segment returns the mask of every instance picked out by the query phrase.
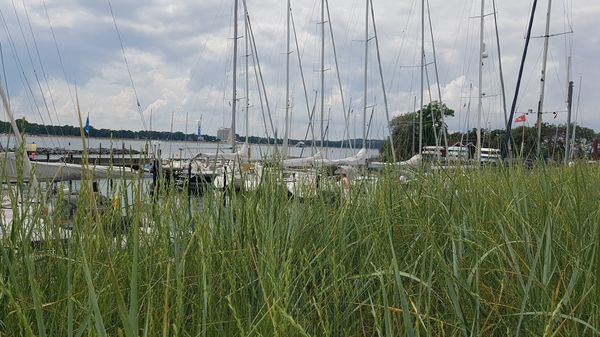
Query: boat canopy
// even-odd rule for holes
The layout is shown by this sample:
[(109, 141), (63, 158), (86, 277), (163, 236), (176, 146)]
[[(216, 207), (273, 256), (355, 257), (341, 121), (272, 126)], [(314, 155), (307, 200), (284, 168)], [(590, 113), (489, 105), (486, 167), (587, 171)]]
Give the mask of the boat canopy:
[(248, 144), (244, 142), (241, 149), (236, 152), (232, 153), (219, 152), (215, 153), (200, 153), (197, 157), (206, 157), (212, 159), (235, 160), (247, 161), (250, 159), (248, 153)]

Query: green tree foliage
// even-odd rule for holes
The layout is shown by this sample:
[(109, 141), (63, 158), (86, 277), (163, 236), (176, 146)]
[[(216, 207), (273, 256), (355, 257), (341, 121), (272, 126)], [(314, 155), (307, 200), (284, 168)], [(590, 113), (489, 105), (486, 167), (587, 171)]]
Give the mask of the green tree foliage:
[[(179, 131), (175, 132), (159, 131), (143, 131), (101, 129), (97, 129), (92, 126), (90, 128), (90, 137), (99, 138), (128, 139), (146, 139), (170, 141), (198, 141), (197, 134), (185, 134)], [(66, 125), (62, 126), (45, 125), (28, 122), (25, 118), (17, 119), (17, 126), (22, 133), (33, 135), (79, 137), (82, 135), (79, 127)], [(274, 144), (273, 138), (250, 136), (249, 143), (254, 144)], [(326, 146), (333, 147), (348, 147), (348, 140), (328, 141)], [(383, 145), (383, 140), (371, 139), (366, 144), (368, 148), (377, 149)], [(6, 122), (0, 121), (0, 133), (8, 134), (12, 132), (10, 123)], [(206, 142), (218, 142), (217, 137), (203, 134), (202, 136)], [(353, 139), (349, 141), (358, 148), (362, 147), (362, 139)], [(296, 145), (301, 140), (289, 139), (290, 146)], [(245, 138), (236, 134), (237, 141), (244, 141)], [(309, 140), (303, 142), (308, 146), (312, 146), (312, 142)], [(283, 144), (283, 140), (279, 137), (276, 144)], [(318, 147), (318, 141), (314, 144)]]
[[(425, 106), (420, 111), (404, 114), (396, 117), (390, 122), (396, 155), (397, 160), (405, 160), (418, 152), (419, 134), (419, 123), (421, 111), (423, 112), (423, 145), (435, 145), (436, 134), (434, 132), (434, 124), (435, 129), (438, 134), (440, 145), (442, 141), (441, 136), (442, 125), (447, 130), (447, 126), (442, 124), (442, 113), (448, 117), (454, 116), (454, 110), (448, 108), (445, 104), (434, 101)], [(389, 140), (386, 140), (380, 149), (380, 153), (383, 155), (385, 160), (391, 160), (391, 150)]]
[[(566, 131), (566, 124), (554, 125), (542, 122), (541, 154), (543, 158), (551, 158), (557, 161), (564, 159), (564, 154)], [(537, 128), (534, 126), (530, 127), (520, 126), (513, 129), (511, 133), (511, 145), (513, 155), (525, 158), (534, 159), (537, 155)], [(586, 157), (589, 151), (589, 146), (592, 141), (600, 136), (593, 129), (578, 126), (576, 132), (576, 137), (574, 149), (574, 155), (581, 158)], [(482, 147), (487, 147), (500, 149), (504, 136), (505, 129), (489, 130), (483, 129), (481, 133), (482, 141)], [(467, 133), (454, 133), (449, 135), (449, 143), (476, 144), (476, 129), (472, 129)]]
[[(132, 139), (144, 139), (165, 140), (182, 141), (186, 140), (191, 141), (197, 141), (197, 134), (185, 134), (181, 132), (151, 131), (114, 130), (108, 129), (97, 129), (92, 126), (90, 128), (90, 136), (97, 138)], [(17, 126), (22, 133), (26, 133), (32, 135), (62, 136), (81, 137), (81, 132), (79, 127), (67, 125), (59, 126), (30, 123), (25, 118), (17, 119)], [(12, 131), (10, 124), (11, 123), (0, 121), (0, 133), (11, 133)], [(210, 143), (218, 140), (213, 136), (203, 135), (204, 139)]]

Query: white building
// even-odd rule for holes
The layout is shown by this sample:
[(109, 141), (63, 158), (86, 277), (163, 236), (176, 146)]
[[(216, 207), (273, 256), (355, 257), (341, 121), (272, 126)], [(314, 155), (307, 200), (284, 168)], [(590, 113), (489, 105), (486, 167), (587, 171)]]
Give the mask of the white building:
[(217, 138), (222, 141), (229, 142), (231, 139), (231, 128), (219, 128), (217, 131)]

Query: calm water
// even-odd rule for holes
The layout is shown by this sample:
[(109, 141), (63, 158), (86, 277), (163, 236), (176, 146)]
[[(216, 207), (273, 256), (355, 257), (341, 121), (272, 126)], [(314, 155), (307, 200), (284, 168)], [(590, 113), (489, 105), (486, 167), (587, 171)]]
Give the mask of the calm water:
[[(87, 140), (88, 148), (111, 148), (120, 149), (122, 148), (145, 151), (147, 147), (150, 152), (160, 148), (163, 157), (177, 158), (181, 157), (186, 158), (192, 157), (201, 152), (205, 152), (214, 153), (218, 150), (227, 152), (231, 151), (229, 144), (188, 142), (168, 141), (153, 141), (149, 143), (145, 140), (134, 140), (128, 139), (124, 140), (101, 138), (90, 138)], [(30, 136), (26, 136), (27, 143), (35, 143), (38, 147), (57, 148), (63, 148), (69, 150), (83, 150), (81, 138), (77, 137)], [(350, 156), (356, 153), (357, 150), (334, 148), (325, 148), (322, 153), (330, 159), (338, 159)], [(251, 158), (258, 159), (271, 154), (274, 148), (272, 145), (261, 145), (251, 144)], [(303, 156), (304, 157), (311, 156), (312, 150), (310, 147), (300, 148), (292, 146), (289, 149), (290, 156), (297, 157)], [(15, 143), (14, 137), (3, 134), (0, 137), (0, 141), (3, 147), (13, 147)], [(377, 150), (368, 150), (371, 155), (376, 156), (379, 154)]]

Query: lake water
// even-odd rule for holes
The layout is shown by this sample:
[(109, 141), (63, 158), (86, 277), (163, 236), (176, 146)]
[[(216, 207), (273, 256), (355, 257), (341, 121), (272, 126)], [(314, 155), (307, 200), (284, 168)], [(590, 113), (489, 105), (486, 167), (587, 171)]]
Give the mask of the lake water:
[[(188, 142), (172, 141), (154, 141), (125, 139), (87, 138), (87, 144), (88, 148), (111, 148), (118, 149), (125, 148), (144, 152), (147, 148), (151, 153), (160, 147), (163, 158), (190, 158), (201, 152), (213, 153), (218, 151), (230, 152), (230, 145), (222, 143)], [(35, 143), (38, 147), (53, 148), (61, 148), (69, 150), (83, 150), (82, 138), (75, 137), (31, 136), (26, 136), (26, 143)], [(343, 149), (330, 147), (322, 149), (322, 153), (329, 159), (338, 159), (354, 155), (359, 150)], [(274, 146), (262, 144), (250, 144), (252, 159), (259, 159), (265, 156), (269, 156), (273, 152)], [(304, 157), (311, 156), (313, 151), (310, 147), (300, 148), (293, 146), (289, 148), (289, 155), (293, 157)], [(0, 137), (0, 141), (3, 147), (14, 147), (15, 141), (13, 135), (2, 134)], [(373, 156), (378, 156), (379, 152), (375, 149), (371, 149), (367, 151)], [(238, 149), (242, 146), (239, 144)]]

